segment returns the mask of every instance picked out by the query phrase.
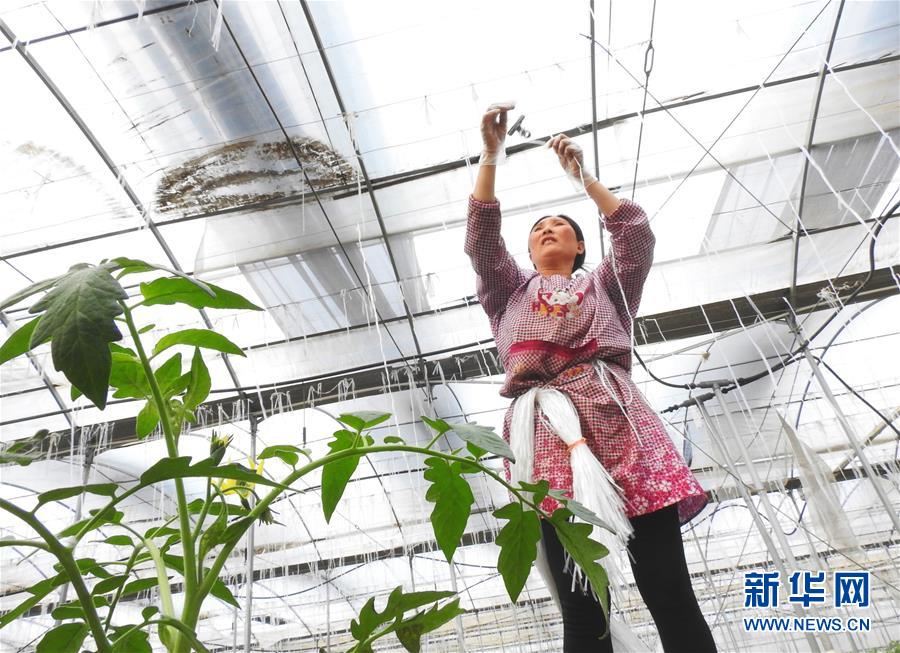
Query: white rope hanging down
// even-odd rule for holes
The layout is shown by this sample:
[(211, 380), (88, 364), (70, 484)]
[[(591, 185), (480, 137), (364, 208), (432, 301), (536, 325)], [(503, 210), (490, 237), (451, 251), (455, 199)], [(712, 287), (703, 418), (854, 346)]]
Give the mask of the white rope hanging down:
[[(625, 580), (620, 567), (633, 529), (626, 515), (619, 487), (583, 441), (577, 410), (567, 395), (553, 388), (532, 388), (515, 400), (510, 433), (510, 444), (517, 463), (511, 463), (511, 478), (513, 483), (531, 482), (534, 456), (534, 431), (535, 403), (539, 406), (549, 428), (570, 446), (570, 462), (572, 470), (574, 499), (586, 507), (612, 528), (614, 532), (595, 526), (592, 536), (609, 550), (610, 554), (600, 560), (612, 586), (624, 586)], [(587, 586), (587, 578), (576, 564), (572, 585), (581, 577), (583, 586)], [(567, 554), (567, 569), (570, 561)]]

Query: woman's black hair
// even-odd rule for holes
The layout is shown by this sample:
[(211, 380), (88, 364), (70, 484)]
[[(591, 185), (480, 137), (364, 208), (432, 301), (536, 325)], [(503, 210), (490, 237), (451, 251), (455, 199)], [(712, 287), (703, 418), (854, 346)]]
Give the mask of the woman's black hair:
[[(566, 215), (562, 214), (553, 214), (549, 215), (546, 215), (537, 220), (532, 226), (530, 231), (545, 218), (554, 217), (565, 219), (575, 232), (577, 242), (584, 242), (584, 238), (583, 233), (579, 225), (573, 219)], [(584, 252), (576, 254), (573, 265), (572, 272), (573, 273), (582, 267), (585, 261), (586, 255), (586, 247)]]

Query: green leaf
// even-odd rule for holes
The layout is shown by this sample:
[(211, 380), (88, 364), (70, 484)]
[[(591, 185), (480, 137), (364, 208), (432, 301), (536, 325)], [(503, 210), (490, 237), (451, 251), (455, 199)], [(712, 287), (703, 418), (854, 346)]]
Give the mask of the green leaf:
[(466, 445), (467, 450), (473, 455), (476, 460), (481, 458), (484, 454), (489, 453), (484, 449), (472, 442), (467, 442)]
[(468, 483), (460, 474), (460, 470), (457, 464), (450, 465), (443, 458), (431, 457), (424, 460), (428, 469), (424, 473), (424, 478), (431, 483), (426, 493), (426, 500), (435, 504), (430, 517), (436, 540), (446, 559), (450, 562), (464, 532), (474, 501), (474, 497)]
[(432, 419), (425, 416), (420, 416), (420, 419), (439, 434), (443, 434), (451, 429), (451, 425), (443, 420), (437, 419)]
[(96, 484), (59, 488), (38, 494), (38, 503), (33, 512), (43, 505), (49, 502), (62, 500), (86, 493), (104, 496), (114, 497), (118, 488), (115, 483), (107, 483), (103, 484)]
[[(217, 515), (223, 512), (230, 516), (241, 516), (246, 515), (249, 511), (241, 505), (229, 503), (226, 504), (227, 508), (223, 511), (220, 501), (214, 501), (211, 506), (208, 512), (211, 515)], [(205, 500), (199, 498), (192, 501), (188, 504), (188, 512), (192, 514), (199, 514), (202, 510)]]
[(204, 329), (186, 329), (165, 336), (158, 341), (153, 350), (153, 354), (156, 355), (170, 347), (178, 345), (186, 345), (214, 350), (234, 355), (245, 356), (244, 352), (239, 347), (224, 336), (213, 331)]
[(174, 395), (173, 389), (177, 385), (182, 374), (182, 358), (181, 353), (176, 353), (159, 367), (154, 373), (161, 392), (166, 399)]
[(190, 379), (184, 399), (184, 405), (187, 410), (192, 410), (200, 405), (208, 397), (211, 387), (211, 378), (207, 367), (198, 348), (195, 348), (191, 364)]
[(87, 266), (73, 266), (44, 297), (28, 310), (32, 313), (46, 311), (32, 334), (31, 345), (51, 340), (51, 350), (54, 367), (59, 371), (100, 409), (105, 408), (111, 364), (108, 343), (122, 338), (113, 318), (124, 312), (118, 301), (127, 298), (127, 293), (105, 269)]
[(565, 549), (586, 575), (594, 591), (601, 600), (601, 604), (608, 621), (607, 603), (608, 587), (608, 579), (605, 569), (596, 561), (609, 553), (607, 548), (589, 537), (593, 529), (592, 525), (583, 523), (567, 521), (574, 513), (564, 508), (558, 508), (549, 518), (550, 523), (554, 526), (557, 536)]
[(193, 281), (182, 278), (161, 278), (150, 282), (140, 284), (141, 292), (145, 299), (143, 304), (150, 305), (183, 303), (196, 308), (239, 309), (264, 310), (238, 294), (208, 283), (208, 286), (216, 295), (212, 296), (196, 285)]
[(139, 329), (138, 328), (138, 333), (142, 335), (155, 329), (156, 325), (151, 323), (144, 326)]
[(258, 459), (260, 460), (277, 457), (290, 466), (295, 467), (299, 460), (299, 454), (302, 454), (312, 461), (309, 451), (292, 445), (273, 445), (266, 448), (259, 454)]
[(234, 607), (240, 607), (240, 605), (230, 590), (219, 577), (211, 587), (210, 594), (213, 596)]
[(31, 337), (38, 323), (42, 318), (42, 316), (38, 316), (20, 327), (13, 332), (0, 348), (0, 365), (27, 352), (41, 343), (31, 343)]
[(110, 545), (119, 546), (134, 546), (134, 543), (131, 537), (127, 535), (116, 535), (108, 537), (103, 542)]
[(111, 260), (105, 264), (110, 270), (120, 269), (123, 277), (127, 274), (149, 272), (155, 270), (164, 271), (188, 281), (210, 295), (215, 295), (208, 285), (197, 279), (180, 271), (164, 266), (147, 262), (142, 260), (123, 257), (118, 257)]
[(585, 521), (605, 529), (615, 534), (615, 530), (598, 516), (583, 505), (573, 499), (568, 499), (566, 503), (566, 508), (572, 512), (577, 517)]
[[(123, 513), (110, 507), (103, 510), (101, 518), (96, 521), (90, 530), (94, 530), (108, 523), (117, 523), (121, 520)], [(73, 536), (79, 533), (83, 527), (87, 525), (94, 518), (92, 517), (81, 520), (57, 533), (57, 537), (62, 538)], [(98, 511), (92, 510), (92, 514)]]
[(56, 574), (58, 575), (43, 580), (36, 584), (26, 589), (31, 596), (18, 605), (1, 616), (0, 617), (0, 629), (4, 628), (33, 607), (38, 604), (57, 587), (68, 581), (68, 576), (64, 574)]
[(358, 431), (373, 427), (385, 421), (391, 417), (390, 413), (385, 413), (381, 411), (355, 411), (357, 412), (343, 413), (336, 418), (343, 423)]
[(161, 617), (158, 621), (162, 624), (179, 630), (194, 650), (198, 653), (211, 653), (197, 638), (195, 633), (181, 621), (167, 617)]
[(422, 635), (437, 629), (457, 616), (466, 613), (464, 609), (459, 608), (459, 599), (457, 598), (440, 608), (436, 605), (426, 611), (421, 612), (409, 619), (402, 621), (394, 632), (406, 650), (412, 653), (420, 653)]
[(6, 298), (0, 304), (0, 311), (4, 310), (20, 302), (34, 294), (41, 292), (50, 288), (61, 278), (59, 276), (49, 279), (34, 283)]
[(114, 398), (147, 398), (151, 396), (150, 387), (145, 372), (141, 363), (134, 355), (121, 351), (112, 351), (111, 356), (111, 368), (109, 380), (109, 385), (117, 390), (114, 394)]
[[(330, 522), (331, 517), (348, 483), (359, 463), (359, 456), (349, 456), (339, 460), (327, 463), (323, 466), (321, 487), (323, 510), (326, 522)], [(362, 436), (347, 430), (341, 430), (335, 431), (333, 440), (328, 443), (331, 453), (363, 447), (367, 444)]]
[(240, 465), (233, 463), (217, 466), (211, 457), (191, 465), (191, 456), (162, 458), (144, 472), (140, 478), (140, 484), (144, 486), (170, 479), (196, 477), (233, 479), (273, 487), (285, 487), (280, 484), (264, 477)]
[(155, 614), (159, 613), (159, 608), (154, 605), (144, 607), (141, 613), (142, 619), (146, 621), (151, 619)]
[(138, 439), (142, 439), (150, 435), (159, 423), (160, 417), (153, 401), (148, 400), (139, 413), (136, 420), (136, 435)]
[(393, 435), (389, 435), (384, 438), (384, 443), (387, 444), (396, 443), (405, 445), (406, 441), (401, 437)]
[(523, 481), (520, 482), (520, 488), (528, 492), (532, 492), (532, 499), (535, 504), (540, 504), (546, 497), (549, 490), (549, 482), (543, 479), (539, 479), (536, 483), (530, 483)]
[(495, 541), (501, 550), (498, 560), (498, 570), (503, 578), (509, 597), (514, 603), (517, 599), (526, 582), (532, 566), (537, 556), (537, 544), (541, 538), (540, 518), (534, 510), (524, 510), (519, 502), (512, 502), (493, 512), (495, 518), (508, 520), (499, 533)]
[(464, 440), (494, 454), (499, 455), (515, 463), (514, 456), (509, 444), (495, 433), (493, 427), (487, 427), (472, 423), (452, 424), (449, 428)]
[(129, 625), (119, 628), (123, 631), (123, 635), (117, 638), (113, 643), (112, 649), (113, 653), (152, 653), (152, 647), (149, 641), (149, 636), (147, 632), (141, 629), (129, 630), (134, 625)]
[(50, 630), (46, 633), (36, 647), (36, 653), (78, 653), (83, 642), (89, 630), (88, 624), (81, 622), (73, 622), (71, 623), (65, 623)]
[(128, 583), (124, 586), (122, 594), (124, 596), (140, 592), (159, 585), (159, 581), (158, 576), (154, 575), (135, 580)]
[(439, 591), (411, 592), (407, 594), (403, 592), (401, 585), (392, 590), (385, 607), (382, 611), (375, 610), (375, 598), (371, 597), (364, 605), (360, 612), (358, 621), (355, 619), (351, 621), (350, 629), (351, 633), (357, 641), (362, 642), (372, 635), (381, 624), (398, 619), (407, 611), (453, 596), (453, 592)]
[(82, 396), (82, 392), (74, 386), (70, 386), (70, 397), (71, 401), (75, 401)]
[(73, 601), (59, 606), (52, 610), (51, 615), (55, 620), (76, 619), (85, 619), (85, 614), (84, 610), (78, 601)]

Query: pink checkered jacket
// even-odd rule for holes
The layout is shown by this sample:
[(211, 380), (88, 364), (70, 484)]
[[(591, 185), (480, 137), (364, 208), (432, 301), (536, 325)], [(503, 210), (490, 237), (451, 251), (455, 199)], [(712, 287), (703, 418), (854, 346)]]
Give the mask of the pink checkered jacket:
[[(568, 394), (577, 409), (586, 443), (622, 489), (627, 517), (646, 514), (677, 502), (681, 524), (693, 518), (707, 503), (706, 494), (674, 445), (662, 423), (631, 379), (631, 327), (652, 261), (655, 239), (643, 209), (628, 198), (603, 222), (611, 237), (611, 251), (596, 270), (570, 279), (560, 275), (543, 277), (535, 271), (520, 268), (509, 254), (500, 233), (500, 202), (482, 202), (470, 196), (465, 248), (477, 275), (477, 295), (488, 317), (506, 376), (500, 395), (513, 398), (535, 386), (551, 387)], [(546, 479), (552, 488), (564, 490), (571, 498), (572, 476), (566, 444), (546, 426), (536, 411), (533, 479)], [(553, 291), (563, 289), (578, 300), (560, 304)], [(509, 440), (512, 405), (504, 419), (504, 439)], [(541, 506), (552, 513), (560, 504), (549, 496)], [(605, 381), (592, 363), (599, 360), (606, 364)], [(509, 462), (504, 460), (507, 481), (510, 477)]]

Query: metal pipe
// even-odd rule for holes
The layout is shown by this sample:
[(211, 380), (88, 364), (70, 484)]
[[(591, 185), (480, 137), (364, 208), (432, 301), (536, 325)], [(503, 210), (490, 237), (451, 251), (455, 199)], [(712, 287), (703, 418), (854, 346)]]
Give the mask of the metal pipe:
[(870, 480), (879, 499), (892, 523), (895, 530), (900, 534), (900, 517), (896, 508), (893, 504), (879, 481), (863, 448), (858, 441), (854, 433), (854, 429), (838, 403), (820, 369), (817, 362), (808, 349), (804, 349), (804, 356), (826, 399), (831, 406), (839, 423), (862, 466), (866, 477)]
[[(728, 450), (724, 439), (716, 424), (712, 420), (703, 402), (697, 402), (697, 407), (723, 462), (728, 470), (733, 474), (737, 482), (737, 489), (749, 511), (756, 527), (762, 538), (775, 566), (779, 572), (781, 578), (785, 579), (789, 577), (782, 558), (746, 488), (737, 471), (735, 463)], [(805, 635), (811, 650), (815, 653), (822, 653), (816, 639), (812, 634), (807, 632)], [(805, 613), (799, 605), (794, 604), (793, 609), (799, 618), (805, 617)], [(772, 524), (773, 528), (778, 524), (776, 522)]]

